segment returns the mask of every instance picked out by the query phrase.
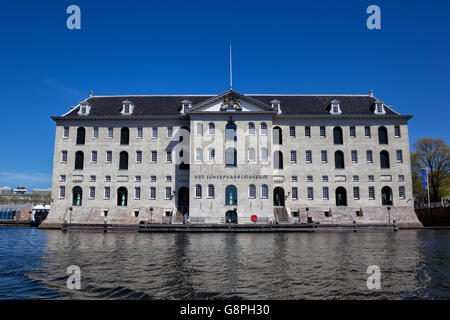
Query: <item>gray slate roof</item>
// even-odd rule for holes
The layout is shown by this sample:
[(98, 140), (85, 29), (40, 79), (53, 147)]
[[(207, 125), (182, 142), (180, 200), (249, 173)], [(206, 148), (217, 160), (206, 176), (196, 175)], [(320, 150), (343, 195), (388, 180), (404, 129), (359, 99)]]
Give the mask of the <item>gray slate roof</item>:
[[(151, 95), (147, 96), (94, 96), (90, 97), (86, 100), (91, 105), (90, 114), (87, 116), (78, 116), (78, 107), (61, 117), (51, 117), (56, 120), (59, 119), (89, 118), (116, 117), (121, 116), (122, 102), (128, 99), (135, 105), (132, 117), (171, 116), (180, 116), (181, 105), (182, 101), (187, 100), (192, 102), (193, 107), (202, 102), (216, 97), (216, 95)], [(280, 100), (281, 110), (283, 115), (329, 115), (330, 105), (332, 100), (339, 100), (341, 110), (343, 115), (373, 115), (374, 106), (377, 99), (369, 95), (246, 95), (242, 95), (259, 101), (269, 106), (271, 101), (276, 100)], [(399, 114), (386, 107), (386, 115), (393, 116), (400, 116)]]

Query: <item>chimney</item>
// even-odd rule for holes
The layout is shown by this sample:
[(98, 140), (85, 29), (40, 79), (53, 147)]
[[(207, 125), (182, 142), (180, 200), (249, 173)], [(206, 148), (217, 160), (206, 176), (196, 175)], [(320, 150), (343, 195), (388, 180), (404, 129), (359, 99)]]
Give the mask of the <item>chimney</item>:
[(370, 97), (373, 97), (373, 91), (374, 90), (370, 89), (369, 94)]

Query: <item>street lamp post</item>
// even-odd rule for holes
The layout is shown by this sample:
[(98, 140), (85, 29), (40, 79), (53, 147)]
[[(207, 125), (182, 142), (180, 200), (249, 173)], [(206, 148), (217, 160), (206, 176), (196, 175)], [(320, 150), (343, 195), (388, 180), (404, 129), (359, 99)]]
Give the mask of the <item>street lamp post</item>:
[(388, 214), (388, 223), (392, 222), (391, 221), (390, 217), (390, 213), (391, 207), (389, 206), (387, 206)]

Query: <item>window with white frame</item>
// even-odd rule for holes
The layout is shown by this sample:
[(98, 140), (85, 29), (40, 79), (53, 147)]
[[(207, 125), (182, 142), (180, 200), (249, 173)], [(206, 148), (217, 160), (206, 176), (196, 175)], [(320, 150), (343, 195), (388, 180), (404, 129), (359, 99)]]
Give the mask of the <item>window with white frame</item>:
[(106, 163), (112, 163), (112, 151), (106, 151)]
[(211, 199), (215, 197), (215, 189), (214, 185), (210, 184), (208, 186), (208, 190), (207, 197)]
[(171, 187), (166, 187), (165, 190), (165, 199), (167, 200), (171, 200), (172, 198), (172, 191)]
[(368, 182), (374, 182), (374, 176), (373, 175), (369, 175), (368, 178)]
[(357, 175), (353, 175), (352, 177), (352, 181), (355, 182), (359, 182), (359, 176)]
[(267, 162), (268, 160), (268, 149), (264, 147), (262, 148), (261, 149), (261, 161), (263, 162)]
[(196, 148), (195, 157), (195, 161), (200, 162), (202, 161), (202, 149), (200, 148)]
[(253, 163), (254, 162), (256, 161), (256, 156), (255, 149), (252, 147), (251, 146), (248, 150), (248, 158), (249, 162)]
[(293, 200), (297, 200), (298, 198), (298, 187), (292, 187), (291, 191), (292, 193), (292, 198)]
[(156, 150), (152, 150), (151, 153), (151, 162), (153, 163), (157, 163), (157, 152)]
[(156, 127), (152, 127), (152, 138), (155, 139), (158, 137), (158, 128)]
[(111, 182), (111, 176), (110, 175), (106, 175), (105, 178), (105, 180), (103, 181), (107, 182)]
[(374, 200), (375, 198), (375, 191), (374, 187), (369, 187), (369, 200)]
[(210, 161), (214, 161), (215, 159), (215, 149), (213, 148), (209, 148), (208, 155), (208, 160)]
[(349, 131), (350, 129), (350, 137), (355, 138), (356, 138), (356, 130), (355, 126), (350, 126)]
[(215, 135), (215, 124), (211, 122), (208, 125), (208, 134), (211, 135)]
[(402, 150), (396, 150), (396, 155), (397, 163), (402, 163), (403, 161), (403, 157)]
[(113, 137), (113, 127), (108, 127), (107, 132), (107, 137), (108, 139), (112, 139)]
[(166, 162), (168, 163), (172, 163), (172, 150), (167, 150), (166, 153)]
[(142, 179), (140, 175), (136, 176), (135, 177), (135, 182), (141, 182)]
[(354, 200), (359, 200), (360, 198), (360, 192), (359, 187), (353, 187), (353, 196)]
[(142, 163), (142, 151), (138, 150), (137, 152), (136, 150), (136, 163)]
[(367, 163), (373, 163), (373, 154), (372, 150), (367, 150), (366, 153), (366, 159)]
[(295, 138), (296, 136), (296, 127), (294, 126), (290, 126), (290, 136), (291, 138)]
[(395, 137), (396, 137), (400, 138), (401, 136), (400, 125), (399, 127), (398, 125), (394, 127), (394, 133)]
[(351, 158), (353, 163), (357, 163), (358, 161), (357, 154), (357, 150), (352, 150), (351, 153)]
[(59, 181), (62, 182), (66, 182), (66, 175), (60, 175)]
[(92, 151), (91, 154), (91, 162), (93, 163), (97, 163), (97, 151)]
[(311, 127), (309, 126), (305, 126), (305, 137), (307, 138), (311, 138)]
[(322, 178), (322, 182), (328, 182), (329, 180), (328, 181), (328, 176), (327, 175), (323, 175)]
[(292, 163), (296, 163), (297, 161), (297, 156), (296, 156), (297, 154), (295, 150), (291, 150), (290, 153), (290, 162)]
[(313, 200), (314, 198), (313, 187), (307, 187), (307, 196), (308, 200)]
[(325, 126), (320, 126), (320, 137), (322, 138), (326, 138), (326, 131)]
[(61, 153), (61, 162), (63, 163), (67, 163), (67, 151), (63, 150)]
[(89, 199), (91, 199), (91, 200), (95, 199), (95, 187), (91, 186), (89, 188)]
[(65, 186), (60, 186), (59, 189), (59, 199), (64, 199), (65, 197)]
[(296, 176), (291, 176), (291, 182), (297, 182), (298, 181), (298, 177)]
[(93, 127), (93, 139), (98, 139), (99, 135), (99, 128), (97, 127)]
[(322, 150), (321, 153), (321, 162), (323, 163), (327, 163), (327, 152), (326, 150)]
[(165, 177), (165, 181), (168, 182), (172, 182), (172, 176), (169, 175)]
[(366, 137), (370, 138), (371, 136), (371, 127), (369, 126), (365, 126), (365, 137)]
[(248, 134), (251, 135), (255, 135), (255, 124), (252, 122), (251, 121), (248, 125)]
[(248, 197), (251, 199), (255, 199), (256, 197), (256, 186), (254, 184), (250, 184), (249, 187), (249, 192)]
[(167, 138), (172, 138), (173, 136), (173, 128), (174, 127), (170, 126), (168, 127), (167, 128)]
[(156, 176), (152, 175), (151, 177), (150, 175), (150, 182), (156, 182)]
[(340, 114), (341, 112), (340, 105), (340, 101), (336, 100), (332, 100), (334, 101), (331, 101), (331, 105), (330, 112), (332, 114)]
[(109, 200), (110, 198), (110, 187), (108, 186), (106, 187), (104, 187), (104, 199)]
[(150, 187), (150, 200), (155, 200), (156, 198), (156, 187)]
[(201, 185), (197, 184), (195, 187), (195, 198), (199, 199), (200, 198), (202, 197), (202, 189)]
[(90, 182), (96, 182), (96, 176), (94, 175), (90, 175)]
[(199, 136), (203, 135), (203, 124), (200, 122), (199, 121), (196, 125), (196, 135), (200, 135)]
[(135, 187), (134, 190), (135, 191), (134, 194), (134, 199), (136, 200), (140, 200), (141, 194), (141, 188), (139, 187)]
[(399, 186), (399, 198), (403, 200), (406, 198), (405, 195), (405, 187), (403, 186)]
[(263, 123), (260, 124), (260, 135), (267, 135), (267, 124), (263, 122)]
[(404, 175), (398, 175), (398, 182), (404, 182)]
[(312, 151), (310, 150), (306, 150), (306, 162), (307, 164), (311, 164), (312, 162)]
[(329, 200), (329, 189), (330, 188), (326, 187), (321, 188), (323, 189), (323, 200)]
[(142, 139), (143, 137), (143, 127), (137, 127), (137, 139)]
[(312, 175), (308, 175), (307, 178), (307, 180), (305, 181), (309, 182), (313, 182), (313, 176)]
[(268, 186), (265, 184), (264, 183), (261, 187), (261, 198), (266, 199), (268, 199)]
[(64, 139), (68, 139), (69, 137), (69, 127), (64, 127), (63, 132), (63, 137)]

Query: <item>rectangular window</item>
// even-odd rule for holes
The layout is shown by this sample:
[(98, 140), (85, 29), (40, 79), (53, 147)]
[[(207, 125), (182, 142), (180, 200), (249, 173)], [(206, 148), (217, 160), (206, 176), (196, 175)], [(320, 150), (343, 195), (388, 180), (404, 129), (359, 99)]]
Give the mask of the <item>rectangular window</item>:
[(153, 150), (152, 152), (151, 150), (151, 162), (153, 163), (157, 163), (157, 151)]
[(268, 152), (267, 148), (262, 148), (261, 151), (261, 161), (264, 162), (268, 161)]
[(402, 150), (396, 150), (396, 158), (398, 163), (402, 163), (403, 161), (403, 159)]
[(353, 196), (354, 200), (359, 200), (360, 198), (360, 194), (359, 187), (353, 187)]
[(309, 175), (307, 177), (307, 182), (313, 182), (313, 176)]
[(312, 154), (311, 150), (307, 150), (306, 153), (306, 163), (308, 163), (308, 164), (312, 163)]
[(167, 150), (166, 153), (166, 160), (168, 163), (172, 163), (172, 150)]
[(370, 200), (374, 200), (375, 198), (375, 192), (374, 187), (369, 187), (369, 198)]
[(151, 176), (150, 178), (150, 182), (156, 182), (156, 176)]
[(323, 199), (325, 200), (329, 200), (329, 188), (327, 187), (323, 187)]
[(367, 163), (372, 163), (373, 161), (373, 155), (372, 150), (367, 150), (366, 153), (366, 159)]
[(104, 190), (104, 199), (109, 200), (110, 198), (110, 187), (105, 187)]
[(135, 200), (140, 200), (141, 192), (141, 188), (139, 187), (135, 187), (135, 194), (134, 196)]
[(65, 197), (65, 186), (60, 186), (59, 189), (59, 199), (64, 199)]
[(64, 127), (63, 136), (64, 140), (65, 139), (69, 138), (69, 127)]
[(99, 133), (99, 128), (97, 127), (93, 127), (93, 139), (98, 139)]
[(399, 175), (398, 178), (398, 182), (404, 182), (404, 175)]
[(265, 123), (261, 123), (260, 126), (260, 135), (267, 135), (267, 124)]
[(309, 126), (305, 126), (305, 136), (306, 138), (310, 138), (311, 136), (311, 127)]
[(320, 129), (320, 137), (325, 138), (326, 136), (326, 131), (325, 126), (321, 126)]
[(143, 127), (137, 127), (137, 139), (142, 139), (143, 137)]
[(105, 177), (105, 182), (111, 182), (111, 176), (107, 175)]
[(291, 176), (291, 182), (297, 182), (298, 180), (297, 176)]
[(172, 138), (173, 136), (173, 127), (167, 127), (167, 136), (168, 138)]
[(324, 182), (328, 182), (328, 177), (329, 176), (325, 175), (323, 176), (322, 177), (322, 181)]
[(405, 188), (404, 186), (400, 186), (399, 189), (399, 198), (403, 200), (405, 199)]
[(112, 163), (112, 151), (107, 151), (106, 154), (106, 162), (108, 163)]
[(352, 162), (355, 163), (359, 162), (358, 161), (357, 156), (357, 152), (356, 150), (352, 150), (351, 153)]
[(108, 139), (112, 139), (113, 137), (113, 127), (108, 127), (107, 136)]
[(395, 137), (401, 138), (399, 137), (401, 137), (400, 126), (395, 126), (394, 129)]
[(307, 196), (308, 200), (313, 200), (314, 198), (313, 191), (313, 187), (307, 187)]
[(295, 126), (290, 126), (290, 137), (294, 138), (296, 137), (296, 133)]
[(61, 175), (59, 179), (60, 182), (66, 182), (66, 175)]
[(158, 128), (156, 127), (152, 127), (152, 138), (156, 139), (158, 136)]
[(67, 151), (62, 151), (61, 154), (61, 162), (63, 163), (67, 163)]
[(89, 199), (93, 200), (94, 198), (95, 200), (95, 187), (91, 186), (89, 189)]
[(369, 175), (368, 177), (368, 181), (370, 182), (374, 182), (374, 176), (373, 175)]
[(90, 182), (96, 182), (96, 176), (95, 175), (91, 175), (90, 178)]
[(290, 159), (291, 163), (295, 163), (297, 162), (296, 151), (294, 150), (290, 152)]
[(91, 154), (91, 162), (93, 163), (97, 163), (97, 151), (92, 151)]
[(199, 136), (203, 135), (203, 124), (201, 123), (197, 123), (196, 128), (196, 135), (200, 135)]
[(351, 137), (355, 138), (356, 136), (356, 130), (355, 126), (350, 126), (350, 137)]
[(370, 138), (371, 136), (371, 130), (370, 126), (365, 126), (365, 137), (366, 137)]
[(209, 186), (208, 184), (208, 188), (207, 197), (211, 199), (215, 197), (214, 187), (211, 183)]
[(321, 162), (323, 163), (327, 163), (327, 152), (326, 150), (322, 150), (321, 153)]
[(166, 182), (171, 182), (172, 180), (172, 176), (166, 176), (165, 179)]
[(141, 180), (141, 176), (135, 176), (135, 182), (141, 182), (142, 178)]
[(297, 200), (298, 198), (298, 188), (296, 187), (292, 187), (292, 199)]
[(359, 176), (357, 175), (353, 175), (352, 177), (352, 181), (355, 182), (359, 182)]
[(142, 151), (138, 150), (137, 152), (136, 150), (136, 163), (141, 163), (142, 161)]
[(171, 188), (172, 187), (166, 187), (165, 190), (165, 198), (166, 200), (170, 200), (172, 195)]
[(156, 187), (150, 187), (150, 198), (151, 200), (155, 200), (156, 198)]
[(256, 197), (256, 187), (253, 185), (249, 187), (249, 198), (251, 199), (255, 199)]
[(261, 197), (264, 199), (268, 199), (268, 187), (263, 185), (261, 188)]

